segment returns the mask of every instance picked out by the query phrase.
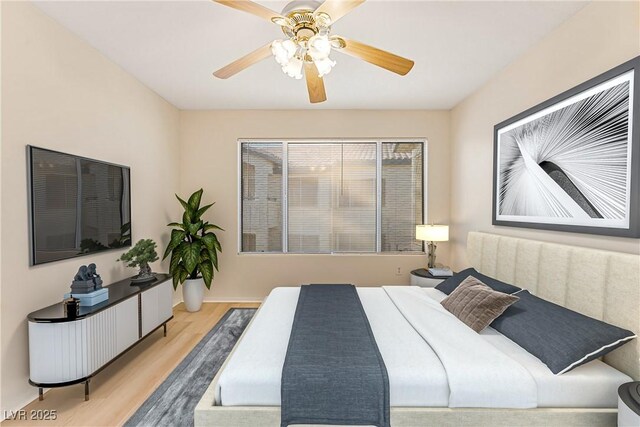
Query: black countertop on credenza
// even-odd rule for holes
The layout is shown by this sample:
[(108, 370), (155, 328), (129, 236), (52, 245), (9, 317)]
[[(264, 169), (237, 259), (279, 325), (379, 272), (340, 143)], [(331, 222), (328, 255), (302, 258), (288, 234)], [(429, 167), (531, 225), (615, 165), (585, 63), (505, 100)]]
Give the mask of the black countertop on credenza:
[(27, 316), (28, 320), (32, 322), (49, 323), (67, 322), (79, 320), (96, 314), (110, 307), (136, 295), (146, 290), (154, 287), (172, 278), (169, 274), (161, 273), (155, 273), (156, 279), (152, 281), (141, 283), (132, 283), (130, 278), (125, 279), (103, 287), (109, 290), (108, 300), (92, 306), (80, 306), (79, 315), (74, 318), (68, 318), (65, 316), (63, 303), (61, 302), (33, 312)]

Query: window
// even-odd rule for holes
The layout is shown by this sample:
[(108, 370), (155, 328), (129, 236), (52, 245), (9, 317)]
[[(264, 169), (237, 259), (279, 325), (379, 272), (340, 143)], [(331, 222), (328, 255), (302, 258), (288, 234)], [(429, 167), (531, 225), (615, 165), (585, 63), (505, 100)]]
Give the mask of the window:
[(243, 193), (244, 197), (248, 200), (253, 200), (255, 197), (255, 165), (248, 163), (243, 163)]
[(282, 184), (282, 144), (260, 143), (248, 143), (241, 146), (242, 182), (242, 252), (282, 252), (282, 213), (283, 209)]
[[(282, 230), (280, 225), (274, 227), (270, 227), (268, 231), (268, 247), (270, 251), (278, 252), (282, 251)], [(253, 251), (255, 253), (255, 246)]]
[(370, 178), (358, 179), (358, 178), (349, 180), (343, 183), (342, 193), (338, 199), (338, 203), (341, 208), (375, 208), (376, 197), (368, 197), (372, 194), (376, 194), (376, 181), (375, 176)]
[(289, 252), (310, 253), (316, 253), (320, 251), (320, 235), (300, 234), (289, 233), (288, 242), (289, 248)]
[(415, 239), (415, 225), (423, 223), (423, 205), (422, 201), (423, 187), (423, 152), (422, 144), (414, 143), (402, 143), (398, 144), (382, 144), (382, 199), (381, 251), (385, 252), (402, 251), (422, 251), (422, 242)]
[(243, 233), (242, 238), (242, 244), (243, 248), (247, 251), (255, 252), (256, 248), (256, 235), (251, 233)]
[(240, 230), (241, 252), (314, 253), (354, 252), (361, 253), (422, 251), (422, 242), (415, 239), (415, 225), (423, 223), (424, 207), (423, 193), (424, 183), (424, 159), (425, 143), (417, 141), (295, 141), (269, 142), (251, 141), (241, 142), (240, 150), (241, 206)]
[(318, 177), (290, 176), (288, 183), (288, 202), (290, 207), (318, 207)]

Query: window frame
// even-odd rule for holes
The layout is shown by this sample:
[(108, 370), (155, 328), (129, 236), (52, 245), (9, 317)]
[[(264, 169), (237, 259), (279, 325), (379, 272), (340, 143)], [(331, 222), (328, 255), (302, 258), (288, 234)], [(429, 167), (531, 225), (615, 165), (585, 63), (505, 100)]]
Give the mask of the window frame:
[[(428, 139), (424, 137), (411, 138), (403, 137), (401, 138), (264, 138), (242, 138), (237, 140), (237, 217), (238, 221), (237, 234), (237, 254), (242, 255), (268, 254), (273, 255), (377, 255), (399, 255), (404, 256), (425, 254), (425, 246), (423, 242), (421, 251), (382, 251), (382, 196), (383, 192), (382, 173), (382, 146), (386, 143), (422, 143), (422, 224), (428, 223)], [(288, 144), (315, 144), (361, 143), (376, 144), (376, 252), (314, 252), (304, 253), (288, 251)], [(243, 144), (273, 144), (282, 143), (282, 251), (242, 251), (243, 224), (243, 167), (242, 150)]]

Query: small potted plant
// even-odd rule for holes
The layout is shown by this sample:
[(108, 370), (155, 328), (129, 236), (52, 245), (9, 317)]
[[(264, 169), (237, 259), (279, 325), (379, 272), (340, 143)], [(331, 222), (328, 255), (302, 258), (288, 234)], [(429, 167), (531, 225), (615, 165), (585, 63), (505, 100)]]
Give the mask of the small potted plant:
[(214, 203), (200, 207), (203, 190), (201, 189), (192, 194), (186, 202), (177, 195), (176, 197), (184, 209), (181, 223), (175, 222), (168, 224), (169, 227), (174, 227), (171, 232), (171, 239), (164, 253), (163, 260), (170, 255), (170, 273), (173, 278), (174, 290), (179, 284), (183, 284), (183, 298), (187, 311), (191, 312), (200, 311), (204, 296), (204, 286), (210, 289), (214, 274), (214, 270), (218, 270), (218, 252), (222, 251), (221, 245), (216, 235), (212, 230), (223, 230), (223, 229), (202, 219), (202, 216)]
[(128, 252), (123, 253), (117, 261), (122, 261), (129, 267), (139, 267), (139, 273), (131, 279), (133, 283), (145, 282), (155, 279), (155, 276), (152, 272), (149, 263), (156, 261), (159, 259), (155, 249), (157, 246), (153, 240), (149, 239), (142, 239), (135, 244)]

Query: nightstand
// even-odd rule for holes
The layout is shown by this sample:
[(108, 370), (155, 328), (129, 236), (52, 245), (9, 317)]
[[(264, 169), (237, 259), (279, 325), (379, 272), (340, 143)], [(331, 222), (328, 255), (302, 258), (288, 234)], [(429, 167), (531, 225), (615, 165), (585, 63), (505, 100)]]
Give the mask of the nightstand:
[(630, 382), (620, 386), (618, 390), (618, 427), (628, 427), (640, 425), (640, 382)]
[(434, 287), (449, 277), (436, 276), (432, 276), (426, 269), (422, 268), (411, 271), (411, 286), (430, 287)]

